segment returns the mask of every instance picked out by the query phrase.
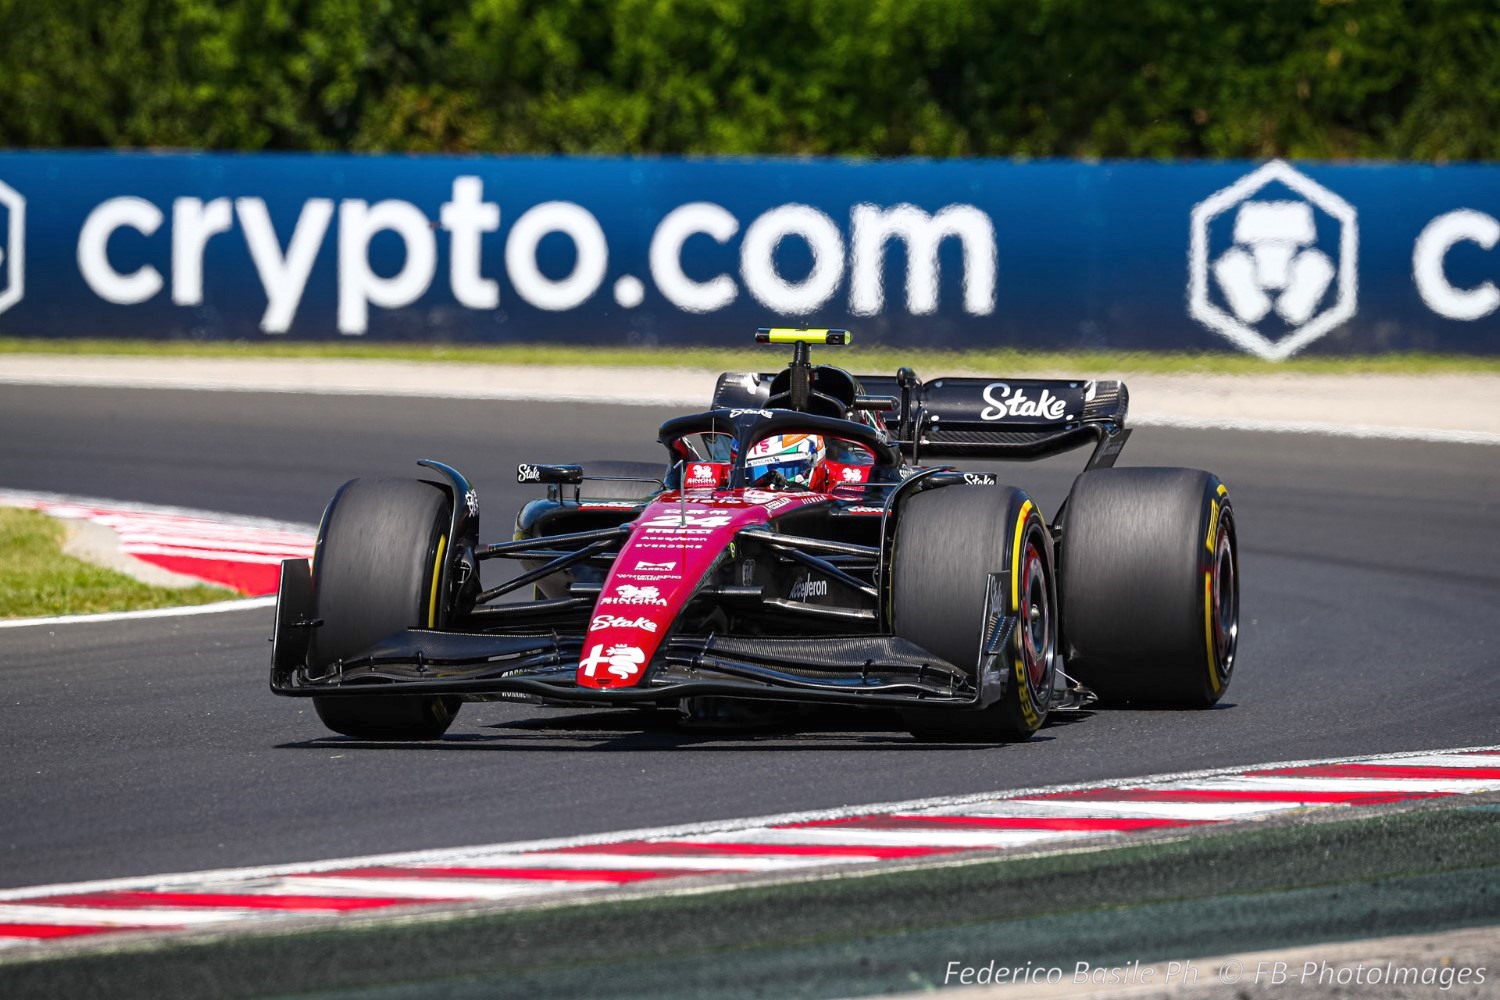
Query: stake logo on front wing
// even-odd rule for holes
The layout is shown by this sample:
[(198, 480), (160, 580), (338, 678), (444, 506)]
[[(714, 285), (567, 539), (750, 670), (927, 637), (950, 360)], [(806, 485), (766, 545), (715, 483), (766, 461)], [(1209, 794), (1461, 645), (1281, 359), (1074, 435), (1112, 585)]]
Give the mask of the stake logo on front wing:
[(635, 676), (639, 673), (646, 658), (645, 653), (638, 647), (621, 644), (612, 645), (606, 650), (603, 644), (595, 644), (589, 654), (581, 660), (579, 666), (586, 677), (595, 678), (600, 666), (607, 666), (608, 675), (624, 680)]

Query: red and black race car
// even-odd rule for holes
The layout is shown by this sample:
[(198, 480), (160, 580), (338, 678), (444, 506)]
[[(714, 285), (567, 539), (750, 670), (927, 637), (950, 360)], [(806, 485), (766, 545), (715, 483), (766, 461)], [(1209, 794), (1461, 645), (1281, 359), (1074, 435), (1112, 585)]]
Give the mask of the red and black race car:
[[(905, 367), (893, 376), (860, 376), (810, 361), (810, 344), (846, 344), (846, 331), (761, 330), (759, 342), (792, 344), (793, 361), (780, 373), (721, 375), (709, 410), (669, 420), (659, 428), (666, 461), (656, 464), (521, 465), (516, 477), (547, 492), (521, 508), (510, 540), (481, 542), (477, 495), (462, 473), (427, 460), (428, 479), (353, 479), (336, 493), (322, 517), (314, 559), (282, 563), (270, 687), (279, 695), (309, 696), (329, 729), (364, 739), (429, 739), (443, 734), (463, 701), (525, 698), (592, 705), (671, 706), (756, 700), (894, 707), (920, 739), (1002, 741), (1026, 739), (1056, 707), (1092, 699), (1203, 707), (1219, 701), (1234, 669), (1238, 616), (1236, 525), (1226, 487), (1206, 471), (1172, 468), (1112, 468), (1126, 438), (1127, 391), (1119, 381), (946, 378), (925, 382)], [(1026, 491), (986, 474), (935, 463), (940, 459), (1034, 459), (1091, 444), (1092, 454), (1061, 508), (1048, 518)], [(487, 588), (480, 567), (496, 559), (519, 563), (519, 574)]]

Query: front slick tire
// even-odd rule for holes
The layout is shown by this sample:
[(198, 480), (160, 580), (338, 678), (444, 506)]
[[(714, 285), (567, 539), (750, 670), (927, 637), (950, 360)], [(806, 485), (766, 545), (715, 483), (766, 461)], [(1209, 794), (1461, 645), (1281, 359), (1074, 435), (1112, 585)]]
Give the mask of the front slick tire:
[(1005, 574), (995, 609), (1018, 619), (999, 662), (1006, 675), (1003, 697), (982, 709), (904, 709), (903, 720), (916, 739), (931, 742), (1014, 742), (1026, 740), (1045, 722), (1052, 697), (1059, 622), (1052, 543), (1039, 511), (1025, 492), (1009, 487), (963, 485), (944, 487), (917, 494), (903, 504), (896, 532), (892, 587), (894, 632), (972, 674), (978, 670), (986, 625), (986, 594), (991, 573)]
[[(434, 583), (447, 549), (451, 510), (445, 491), (419, 479), (376, 479), (351, 480), (338, 492), (325, 514), (317, 545), (313, 578), (315, 618), (322, 622), (312, 636), (309, 661), (327, 670), (404, 627), (435, 627), (441, 616), (441, 598)], [(314, 707), (325, 726), (338, 733), (363, 740), (423, 740), (439, 738), (449, 727), (460, 704), (457, 698), (434, 696), (314, 696)]]
[(1238, 559), (1234, 517), (1227, 490), (1211, 473), (1174, 467), (1090, 470), (1077, 477), (1068, 501), (1061, 546), (1064, 621), (1063, 630), (1069, 672), (1106, 702), (1202, 708), (1216, 704), (1228, 688), (1234, 665), (1238, 628)]

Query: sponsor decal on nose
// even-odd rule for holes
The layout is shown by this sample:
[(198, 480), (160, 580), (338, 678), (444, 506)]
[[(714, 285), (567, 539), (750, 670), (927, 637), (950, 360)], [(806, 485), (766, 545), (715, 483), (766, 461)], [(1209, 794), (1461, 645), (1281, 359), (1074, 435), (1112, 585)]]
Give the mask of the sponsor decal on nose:
[(606, 668), (608, 675), (623, 680), (627, 680), (639, 674), (646, 657), (644, 651), (638, 647), (615, 643), (607, 648), (602, 644), (595, 644), (589, 654), (581, 660), (579, 666), (586, 677), (595, 678), (601, 666)]

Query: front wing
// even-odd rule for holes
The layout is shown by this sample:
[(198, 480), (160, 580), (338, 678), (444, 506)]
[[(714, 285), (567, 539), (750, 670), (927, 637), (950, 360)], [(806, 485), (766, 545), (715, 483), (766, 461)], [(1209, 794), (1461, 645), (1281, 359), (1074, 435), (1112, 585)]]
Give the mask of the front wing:
[(978, 708), (1000, 696), (1008, 677), (1003, 669), (985, 669), (977, 685), (968, 673), (898, 636), (879, 634), (807, 637), (677, 636), (670, 638), (637, 686), (609, 689), (582, 687), (575, 682), (585, 636), (537, 629), (528, 634), (478, 633), (411, 628), (394, 632), (361, 654), (313, 673), (307, 661), (308, 639), (319, 623), (313, 620), (311, 586), (304, 560), (284, 565), (277, 606), (270, 686), (277, 695), (321, 697), (428, 694), (446, 694), (475, 697), (536, 696), (552, 701), (635, 704), (711, 695), (741, 698), (875, 705)]

